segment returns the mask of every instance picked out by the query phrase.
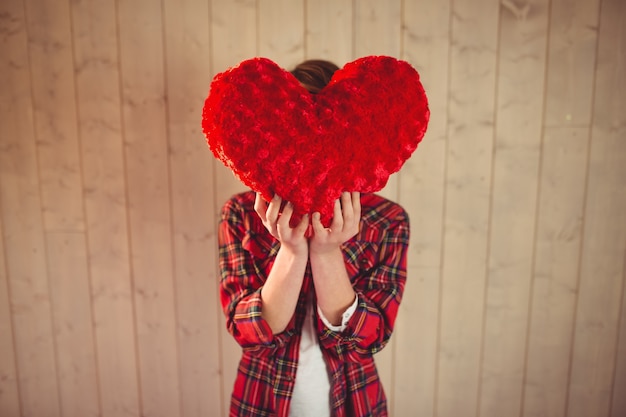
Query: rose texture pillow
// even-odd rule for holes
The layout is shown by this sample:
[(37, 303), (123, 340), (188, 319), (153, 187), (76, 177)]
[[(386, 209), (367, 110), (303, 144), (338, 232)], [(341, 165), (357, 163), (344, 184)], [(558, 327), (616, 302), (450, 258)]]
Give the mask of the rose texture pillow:
[(320, 212), (323, 224), (328, 225), (332, 218), (334, 202), (345, 191), (375, 192), (383, 188), (391, 174), (398, 171), (415, 150), (425, 134), (430, 114), (427, 99), (417, 71), (408, 62), (385, 56), (368, 56), (349, 63), (335, 72), (329, 84), (317, 94), (310, 94), (292, 74), (265, 57), (249, 59), (215, 76), (203, 108), (202, 127), (210, 149), (245, 185), (258, 192), (268, 201), (276, 194), (294, 205), (296, 220), (306, 213)]

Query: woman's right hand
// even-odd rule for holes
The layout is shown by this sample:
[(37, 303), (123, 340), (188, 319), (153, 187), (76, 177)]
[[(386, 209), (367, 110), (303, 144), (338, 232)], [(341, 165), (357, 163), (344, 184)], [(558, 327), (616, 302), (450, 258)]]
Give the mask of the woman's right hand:
[(303, 216), (298, 225), (292, 228), (290, 225), (290, 221), (293, 214), (293, 205), (287, 201), (281, 213), (282, 199), (277, 195), (268, 203), (264, 200), (260, 193), (256, 193), (254, 208), (268, 231), (273, 236), (281, 242), (281, 246), (290, 249), (295, 253), (308, 252), (308, 239), (304, 236), (309, 224), (309, 218), (308, 214)]

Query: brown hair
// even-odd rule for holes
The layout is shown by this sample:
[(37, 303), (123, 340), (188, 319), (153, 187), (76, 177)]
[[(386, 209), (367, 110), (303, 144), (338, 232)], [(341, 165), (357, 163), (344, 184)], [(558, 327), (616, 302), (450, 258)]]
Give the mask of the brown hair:
[(312, 94), (317, 93), (325, 87), (331, 79), (335, 71), (339, 69), (337, 65), (329, 61), (321, 60), (307, 60), (297, 65), (290, 73)]

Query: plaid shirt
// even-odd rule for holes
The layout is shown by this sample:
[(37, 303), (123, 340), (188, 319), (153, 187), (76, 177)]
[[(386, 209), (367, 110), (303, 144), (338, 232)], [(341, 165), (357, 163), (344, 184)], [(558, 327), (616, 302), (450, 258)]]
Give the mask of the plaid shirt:
[[(280, 244), (265, 228), (253, 208), (255, 196), (254, 192), (246, 192), (232, 197), (224, 206), (219, 229), (219, 249), (221, 273), (221, 300), (229, 332), (242, 347), (243, 351), (231, 399), (230, 416), (266, 416), (287, 417), (296, 374), (301, 330), (307, 307), (308, 294), (313, 290), (310, 266), (308, 264), (295, 314), (284, 331), (274, 336), (268, 324), (261, 316), (262, 304), (260, 292), (271, 269)], [(397, 204), (373, 194), (363, 194), (361, 198), (362, 214), (359, 233), (342, 246), (346, 267), (359, 301), (357, 308), (344, 331), (340, 333), (331, 331), (316, 316), (317, 330), (321, 349), (329, 370), (331, 383), (330, 402), (332, 408), (331, 415), (336, 417), (387, 416), (386, 399), (372, 355), (384, 347), (391, 336), (406, 280), (406, 259), (409, 237), (409, 225), (407, 213)]]

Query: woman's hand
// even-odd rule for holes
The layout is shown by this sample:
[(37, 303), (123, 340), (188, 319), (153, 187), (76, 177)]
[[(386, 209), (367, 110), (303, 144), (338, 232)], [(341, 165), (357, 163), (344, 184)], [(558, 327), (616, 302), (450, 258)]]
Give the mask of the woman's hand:
[(310, 240), (310, 252), (317, 254), (324, 254), (335, 250), (358, 233), (361, 216), (360, 192), (343, 192), (339, 201), (335, 201), (333, 219), (329, 228), (325, 228), (321, 222), (319, 212), (314, 213), (312, 217), (312, 223), (314, 234)]
[(295, 228), (290, 227), (290, 220), (293, 214), (293, 205), (286, 202), (281, 214), (282, 199), (276, 195), (269, 204), (257, 192), (254, 207), (256, 212), (267, 229), (281, 244), (272, 267), (264, 284), (261, 291), (262, 307), (262, 316), (266, 321), (274, 334), (279, 334), (285, 330), (294, 314), (302, 286), (308, 259), (308, 241), (304, 234), (309, 224), (308, 216), (305, 216)]
[(358, 233), (361, 215), (360, 193), (356, 192), (350, 193), (344, 192), (336, 202), (334, 208), (333, 219), (329, 228), (325, 228), (321, 222), (319, 213), (313, 213), (312, 225), (314, 233), (309, 242), (309, 256), (318, 305), (324, 317), (332, 324), (336, 326), (342, 324), (342, 315), (350, 305), (354, 302), (356, 295), (347, 271), (343, 255), (340, 246)]
[(290, 249), (295, 253), (308, 252), (308, 241), (305, 236), (309, 221), (309, 215), (304, 215), (299, 224), (293, 228), (290, 225), (290, 220), (293, 214), (293, 205), (287, 201), (281, 213), (282, 200), (279, 196), (275, 195), (269, 204), (263, 199), (260, 193), (256, 193), (254, 208), (269, 232), (273, 236), (281, 242), (281, 246)]

